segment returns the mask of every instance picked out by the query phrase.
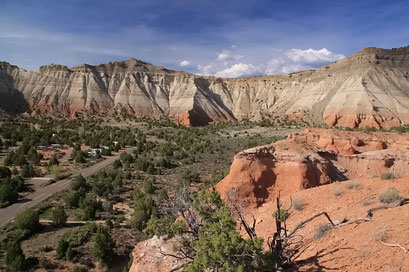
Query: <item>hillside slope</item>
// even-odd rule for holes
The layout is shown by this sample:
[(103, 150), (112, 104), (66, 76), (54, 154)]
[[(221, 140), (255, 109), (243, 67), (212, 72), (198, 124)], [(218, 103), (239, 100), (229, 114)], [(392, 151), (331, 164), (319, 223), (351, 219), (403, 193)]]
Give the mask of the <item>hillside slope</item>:
[(0, 87), (1, 107), (16, 111), (42, 111), (65, 114), (75, 118), (77, 111), (95, 113), (110, 112), (114, 111), (140, 117), (153, 117), (165, 115), (184, 125), (199, 125), (214, 121), (221, 121), (248, 118), (256, 121), (263, 117), (285, 117), (317, 123), (325, 123), (332, 126), (364, 127), (362, 126), (387, 127), (409, 122), (409, 47), (389, 50), (373, 48), (367, 48), (347, 58), (315, 71), (305, 71), (288, 75), (267, 76), (250, 78), (231, 79), (197, 76), (181, 71), (173, 71), (133, 59), (126, 61), (103, 64), (97, 66), (83, 65), (70, 68), (59, 65), (42, 66), (38, 71), (28, 71), (0, 61)]
[[(263, 238), (267, 250), (267, 241), (271, 240), (276, 230), (276, 225), (273, 215), (277, 208), (276, 198), (280, 196), (281, 209), (288, 209), (289, 218), (285, 221), (288, 233), (297, 228), (299, 224), (325, 211), (336, 225), (332, 228), (328, 228), (328, 221), (323, 215), (310, 221), (300, 228), (290, 241), (289, 249), (295, 254), (293, 267), (284, 271), (409, 271), (409, 260), (405, 251), (409, 248), (409, 231), (407, 227), (409, 206), (405, 205), (374, 210), (371, 220), (366, 217), (367, 211), (385, 205), (380, 200), (379, 196), (391, 187), (397, 189), (401, 197), (409, 198), (409, 134), (351, 132), (331, 129), (306, 129), (298, 133), (290, 134), (287, 139), (267, 145), (244, 150), (236, 155), (227, 176), (214, 187), (224, 199), (228, 198), (240, 208), (245, 219), (251, 224), (255, 218), (254, 228), (257, 236)], [(177, 253), (174, 246), (178, 239), (168, 240), (154, 237), (137, 244), (134, 249), (131, 272), (169, 271), (182, 265), (187, 261), (171, 257)], [(243, 236), (248, 237), (244, 227), (240, 226), (238, 230)], [(394, 178), (382, 178), (384, 173), (392, 173)], [(351, 224), (339, 224), (347, 221)]]

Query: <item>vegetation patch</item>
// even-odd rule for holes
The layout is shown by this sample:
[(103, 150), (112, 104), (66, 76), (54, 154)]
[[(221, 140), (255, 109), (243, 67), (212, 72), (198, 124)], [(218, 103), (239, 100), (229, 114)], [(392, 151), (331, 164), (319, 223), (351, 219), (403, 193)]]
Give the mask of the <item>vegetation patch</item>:
[(386, 191), (382, 192), (379, 196), (379, 200), (383, 203), (390, 203), (395, 202), (402, 199), (401, 195), (400, 197), (399, 191), (395, 188), (393, 187), (389, 187)]
[(305, 202), (303, 200), (299, 200), (295, 199), (296, 200), (292, 200), (292, 206), (295, 210), (300, 211), (302, 211), (305, 207)]
[(333, 227), (331, 225), (327, 224), (320, 224), (317, 228), (314, 237), (315, 240), (318, 240), (327, 234)]
[(389, 180), (395, 177), (394, 176), (392, 173), (386, 172), (387, 173), (382, 173), (381, 175), (381, 179), (384, 180)]
[(350, 182), (346, 184), (346, 188), (348, 189), (352, 189), (356, 190), (360, 188), (360, 184), (355, 182)]

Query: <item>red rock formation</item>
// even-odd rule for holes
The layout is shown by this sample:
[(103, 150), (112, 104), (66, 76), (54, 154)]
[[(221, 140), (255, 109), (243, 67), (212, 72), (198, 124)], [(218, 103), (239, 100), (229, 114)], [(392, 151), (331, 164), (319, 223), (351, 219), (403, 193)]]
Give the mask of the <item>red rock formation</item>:
[(409, 175), (408, 163), (409, 159), (409, 135), (392, 133), (372, 133), (319, 129), (306, 129), (302, 132), (289, 135), (287, 140), (277, 142), (271, 145), (254, 148), (240, 152), (235, 157), (228, 176), (215, 186), (224, 198), (232, 189), (238, 193), (237, 197), (249, 207), (258, 207), (274, 199), (279, 194), (288, 195), (300, 190), (334, 182), (355, 178), (378, 176), (385, 172), (390, 172), (400, 176)]

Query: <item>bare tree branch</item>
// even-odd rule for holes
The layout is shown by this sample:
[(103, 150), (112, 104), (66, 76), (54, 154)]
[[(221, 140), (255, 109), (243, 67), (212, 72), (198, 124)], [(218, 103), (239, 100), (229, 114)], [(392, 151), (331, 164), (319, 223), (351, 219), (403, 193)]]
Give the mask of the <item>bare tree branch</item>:
[(380, 242), (384, 245), (386, 246), (393, 247), (398, 247), (402, 249), (405, 253), (409, 253), (407, 252), (409, 251), (402, 246), (398, 244), (392, 244), (386, 243), (382, 241), (378, 241)]
[(290, 234), (287, 236), (290, 237), (300, 229), (304, 227), (305, 225), (306, 224), (316, 218), (323, 215), (327, 218), (331, 225), (335, 227), (335, 225), (327, 213), (328, 212), (322, 212), (318, 214), (317, 214), (310, 218), (302, 222), (292, 231), (291, 230)]
[(391, 208), (401, 206), (406, 204), (409, 203), (409, 198), (403, 198), (399, 200), (394, 202), (377, 207), (370, 209), (366, 212), (366, 217), (368, 218), (372, 218), (373, 216), (373, 212), (378, 211), (376, 210)]

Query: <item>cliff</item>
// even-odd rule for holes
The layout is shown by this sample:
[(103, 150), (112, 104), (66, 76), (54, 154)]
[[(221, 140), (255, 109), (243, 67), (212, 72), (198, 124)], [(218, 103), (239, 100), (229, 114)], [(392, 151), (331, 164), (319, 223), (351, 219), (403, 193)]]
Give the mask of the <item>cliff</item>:
[(154, 117), (165, 115), (184, 125), (202, 125), (212, 121), (223, 121), (247, 118), (253, 120), (264, 118), (283, 117), (317, 123), (325, 123), (332, 126), (364, 127), (362, 126), (387, 127), (409, 123), (409, 47), (391, 50), (374, 48), (367, 48), (349, 57), (315, 71), (306, 71), (285, 75), (232, 79), (199, 76), (180, 71), (173, 71), (133, 59), (126, 61), (108, 63), (95, 66), (83, 65), (70, 68), (60, 65), (41, 66), (38, 71), (28, 71), (0, 61), (0, 107), (14, 111), (31, 111), (59, 113), (75, 118), (78, 111), (95, 114), (107, 112), (117, 112), (139, 117)]

